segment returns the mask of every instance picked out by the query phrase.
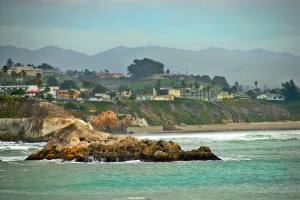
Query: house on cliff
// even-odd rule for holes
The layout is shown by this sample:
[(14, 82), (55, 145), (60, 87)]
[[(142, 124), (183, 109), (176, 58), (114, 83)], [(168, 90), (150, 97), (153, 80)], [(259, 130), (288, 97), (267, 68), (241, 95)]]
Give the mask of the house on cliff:
[(262, 94), (256, 97), (256, 99), (265, 100), (269, 100), (280, 101), (284, 101), (285, 99), (286, 98), (282, 95), (280, 94), (269, 93), (265, 94)]
[(76, 99), (77, 99), (78, 95), (79, 95), (78, 90), (58, 90), (57, 93), (57, 99), (65, 100)]

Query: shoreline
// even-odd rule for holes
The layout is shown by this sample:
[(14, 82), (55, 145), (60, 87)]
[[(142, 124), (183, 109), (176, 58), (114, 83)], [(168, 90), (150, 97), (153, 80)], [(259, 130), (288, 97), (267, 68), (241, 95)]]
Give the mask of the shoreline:
[(159, 133), (172, 133), (205, 132), (217, 132), (238, 131), (242, 131), (265, 130), (300, 130), (300, 121), (289, 121), (285, 122), (269, 122), (247, 123), (230, 123), (222, 124), (200, 125), (178, 125), (175, 127), (181, 130), (167, 131), (163, 131), (163, 126), (159, 126), (139, 127), (128, 127), (127, 129), (127, 133), (132, 132), (135, 134)]

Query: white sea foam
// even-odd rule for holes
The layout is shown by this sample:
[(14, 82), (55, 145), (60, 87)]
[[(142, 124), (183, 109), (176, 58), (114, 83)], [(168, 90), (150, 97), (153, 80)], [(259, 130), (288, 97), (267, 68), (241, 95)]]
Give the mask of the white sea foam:
[(17, 142), (19, 143), (13, 142), (1, 142), (0, 140), (0, 150), (23, 150), (27, 151), (29, 149), (36, 149), (41, 148), (46, 144), (45, 142), (37, 143), (31, 143)]
[(144, 197), (128, 197), (124, 199), (133, 200), (138, 200), (142, 199), (140, 200), (150, 199), (146, 196)]
[(139, 160), (131, 160), (129, 161), (124, 162), (126, 163), (141, 163), (141, 161)]
[(140, 139), (165, 140), (179, 139), (190, 138), (205, 139), (216, 140), (247, 140), (268, 139), (290, 139), (292, 133), (294, 139), (300, 139), (300, 130), (293, 130), (291, 131), (244, 131), (228, 132), (224, 132), (202, 133), (178, 133), (170, 135), (168, 134), (157, 134), (133, 135), (136, 137), (140, 138)]
[(22, 161), (26, 159), (28, 157), (26, 156), (8, 156), (10, 157), (4, 156), (0, 156), (0, 160), (5, 162), (18, 161)]

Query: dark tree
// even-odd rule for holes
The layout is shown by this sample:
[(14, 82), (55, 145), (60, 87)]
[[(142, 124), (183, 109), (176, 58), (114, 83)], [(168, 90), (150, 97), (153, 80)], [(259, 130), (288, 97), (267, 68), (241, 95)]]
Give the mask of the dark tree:
[(283, 88), (281, 89), (281, 93), (286, 99), (287, 100), (297, 100), (298, 96), (298, 88), (295, 84), (293, 80), (291, 78), (291, 80), (281, 84)]
[(97, 84), (94, 86), (93, 93), (105, 93), (108, 89), (102, 85), (101, 84)]
[(25, 90), (21, 89), (16, 89), (12, 91), (11, 94), (12, 95), (24, 95), (25, 94)]
[(9, 58), (6, 63), (6, 67), (7, 66), (10, 68), (14, 66), (14, 64), (11, 58)]
[(47, 81), (47, 85), (50, 86), (59, 86), (58, 80), (53, 76), (50, 76)]
[(186, 82), (183, 80), (182, 79), (181, 84), (182, 88), (186, 88), (187, 86)]
[(47, 69), (52, 69), (54, 68), (50, 65), (46, 63), (42, 63), (42, 64), (37, 66), (38, 69), (44, 69), (42, 70)]
[(77, 85), (76, 84), (73, 80), (65, 80), (65, 81), (61, 83), (59, 87), (60, 87), (60, 89), (68, 90), (69, 89), (78, 89)]
[(16, 63), (15, 66), (24, 66), (24, 65), (20, 63)]
[(211, 83), (212, 81), (212, 79), (207, 75), (200, 76), (198, 75), (194, 77), (197, 81), (207, 83)]
[(224, 78), (226, 77), (217, 76), (213, 77), (213, 81), (216, 83), (214, 84), (222, 87), (227, 87), (225, 88), (229, 87), (228, 88), (230, 87), (229, 84), (228, 84), (226, 79)]
[(251, 99), (255, 99), (257, 95), (255, 94), (257, 93), (252, 90), (247, 91), (246, 93)]
[(86, 92), (80, 92), (79, 97), (83, 98), (85, 100), (89, 98), (90, 97), (88, 93)]
[(237, 90), (237, 88), (234, 84), (231, 88), (231, 92), (235, 94), (236, 94)]
[(90, 88), (95, 85), (95, 84), (90, 81), (81, 80), (82, 84), (83, 87), (86, 88)]
[(142, 78), (151, 76), (154, 74), (160, 74), (164, 73), (164, 66), (162, 63), (146, 58), (145, 58), (142, 60), (135, 59), (131, 65), (127, 67), (127, 75), (129, 75), (134, 78)]
[(159, 94), (160, 94), (161, 80), (158, 79), (157, 82), (154, 87), (158, 95)]
[(231, 92), (231, 91), (229, 87), (224, 87), (223, 86), (222, 91)]
[(166, 71), (166, 74), (170, 74), (170, 70), (168, 68)]
[(199, 89), (200, 88), (200, 84), (198, 82), (194, 82), (194, 85), (196, 89)]

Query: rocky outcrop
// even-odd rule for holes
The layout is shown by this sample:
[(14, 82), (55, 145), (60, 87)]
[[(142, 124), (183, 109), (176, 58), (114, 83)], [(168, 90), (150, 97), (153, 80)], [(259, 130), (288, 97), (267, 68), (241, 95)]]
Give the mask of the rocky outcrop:
[(49, 141), (47, 145), (43, 149), (38, 151), (34, 154), (30, 155), (26, 160), (57, 159), (62, 159), (68, 161), (74, 160), (80, 162), (98, 161), (111, 162), (121, 162), (131, 160), (139, 160), (147, 162), (166, 161), (176, 161), (180, 160), (184, 161), (193, 160), (221, 160), (212, 153), (208, 147), (200, 147), (199, 149), (190, 151), (183, 151), (179, 145), (171, 141), (163, 141), (143, 140), (130, 136), (122, 135), (124, 136), (117, 136), (91, 129), (88, 126), (81, 123), (74, 123), (54, 133), (53, 139)]
[(126, 133), (131, 120), (132, 120), (132, 115), (128, 114), (120, 114), (118, 115), (116, 114), (112, 111), (105, 111), (100, 114), (96, 116), (90, 116), (89, 120), (88, 121), (90, 122), (94, 129), (99, 130), (104, 132), (113, 133)]
[(132, 119), (130, 123), (130, 126), (137, 127), (149, 127), (149, 126), (145, 118), (141, 118), (135, 113), (133, 113)]
[(166, 131), (170, 131), (181, 130), (177, 128), (176, 129), (176, 124), (172, 121), (171, 120), (167, 120), (164, 124), (163, 126), (163, 130)]

